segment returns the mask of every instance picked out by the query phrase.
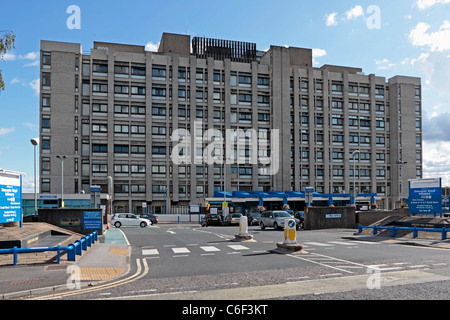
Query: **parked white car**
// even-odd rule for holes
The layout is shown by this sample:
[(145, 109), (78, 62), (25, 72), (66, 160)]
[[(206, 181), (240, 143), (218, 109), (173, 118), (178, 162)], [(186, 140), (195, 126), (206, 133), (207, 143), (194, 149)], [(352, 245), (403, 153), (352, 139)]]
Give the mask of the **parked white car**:
[(139, 226), (143, 228), (153, 224), (152, 223), (149, 219), (141, 218), (136, 215), (129, 213), (120, 213), (118, 214), (114, 214), (111, 220), (111, 222), (116, 228), (120, 228), (122, 226)]

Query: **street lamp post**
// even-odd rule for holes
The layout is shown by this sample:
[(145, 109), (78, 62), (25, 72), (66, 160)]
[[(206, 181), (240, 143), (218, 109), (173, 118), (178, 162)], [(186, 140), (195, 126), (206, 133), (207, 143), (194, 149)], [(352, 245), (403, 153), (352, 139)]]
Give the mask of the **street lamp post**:
[(62, 156), (58, 155), (57, 158), (61, 160), (61, 207), (64, 208), (64, 203), (63, 196), (64, 190), (63, 192), (64, 182), (63, 184), (64, 176), (64, 164), (63, 166), (64, 160), (68, 157), (66, 156)]
[(36, 167), (37, 163), (36, 156), (36, 150), (37, 146), (39, 143), (39, 138), (34, 138), (30, 140), (31, 143), (34, 147), (34, 215), (36, 218), (37, 214), (37, 184), (36, 171), (37, 171)]
[(399, 165), (399, 179), (400, 183), (399, 187), (400, 201), (402, 204), (403, 193), (403, 189), (402, 172), (402, 165), (407, 164), (407, 161), (398, 160), (397, 162), (396, 160), (396, 164)]
[(355, 155), (360, 153), (360, 150), (355, 150), (351, 155), (353, 163), (353, 196), (355, 206), (356, 204), (356, 200), (357, 196), (356, 189), (355, 172)]

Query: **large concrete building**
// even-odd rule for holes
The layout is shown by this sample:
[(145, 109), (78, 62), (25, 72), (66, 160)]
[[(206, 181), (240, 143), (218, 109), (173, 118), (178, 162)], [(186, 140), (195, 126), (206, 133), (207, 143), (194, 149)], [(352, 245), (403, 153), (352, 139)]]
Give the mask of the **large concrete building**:
[[(64, 193), (89, 192), (90, 185), (99, 185), (106, 194), (108, 187), (108, 176), (112, 178), (114, 207), (133, 212), (145, 202), (150, 206), (180, 206), (201, 202), (218, 190), (253, 190), (301, 191), (310, 186), (320, 193), (351, 193), (355, 184), (358, 193), (377, 193), (383, 200), (381, 205), (390, 208), (398, 206), (400, 198), (408, 194), (408, 179), (422, 178), (421, 79), (413, 77), (398, 76), (388, 79), (371, 74), (366, 76), (360, 68), (327, 65), (317, 68), (313, 66), (312, 49), (272, 46), (266, 51), (258, 51), (254, 43), (202, 38), (164, 33), (157, 52), (146, 51), (144, 46), (97, 42), (87, 55), (79, 44), (48, 41), (41, 41), (40, 158), (40, 193), (61, 194), (62, 162), (64, 167)], [(207, 129), (214, 129), (225, 138), (231, 129), (228, 141), (237, 143), (229, 148), (224, 167), (223, 163), (225, 144), (211, 151), (207, 145), (222, 141), (218, 138), (202, 139)], [(212, 162), (204, 161), (207, 153), (220, 160)], [(186, 161), (174, 161), (179, 157)], [(191, 145), (180, 145), (184, 141)]]

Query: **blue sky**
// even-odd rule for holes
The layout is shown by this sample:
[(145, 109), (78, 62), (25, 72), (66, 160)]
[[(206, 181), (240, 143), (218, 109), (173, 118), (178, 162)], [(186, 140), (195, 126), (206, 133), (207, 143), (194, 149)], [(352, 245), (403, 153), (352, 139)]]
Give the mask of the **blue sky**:
[[(24, 191), (31, 192), (33, 180), (33, 148), (29, 139), (38, 137), (39, 111), (39, 60), (40, 40), (49, 40), (81, 43), (85, 52), (91, 49), (94, 41), (114, 42), (141, 45), (147, 45), (151, 48), (157, 45), (163, 32), (169, 32), (251, 42), (256, 42), (258, 50), (265, 50), (271, 45), (286, 45), (314, 49), (316, 67), (328, 64), (362, 67), (365, 74), (374, 74), (388, 78), (397, 75), (417, 76), (422, 78), (423, 91), (424, 163), (424, 177), (444, 177), (444, 184), (450, 184), (450, 89), (450, 0), (393, 0), (316, 1), (290, 0), (270, 1), (264, 0), (192, 1), (155, 1), (151, 0), (107, 1), (46, 0), (34, 1), (2, 1), (0, 30), (13, 30), (16, 36), (16, 48), (0, 60), (0, 66), (7, 89), (0, 94), (0, 168), (25, 172)], [(81, 29), (70, 30), (66, 23), (71, 14), (66, 11), (71, 4), (80, 7)], [(375, 11), (367, 11), (372, 6), (379, 10), (380, 19), (373, 20)], [(380, 21), (379, 28), (371, 25), (373, 21)]]

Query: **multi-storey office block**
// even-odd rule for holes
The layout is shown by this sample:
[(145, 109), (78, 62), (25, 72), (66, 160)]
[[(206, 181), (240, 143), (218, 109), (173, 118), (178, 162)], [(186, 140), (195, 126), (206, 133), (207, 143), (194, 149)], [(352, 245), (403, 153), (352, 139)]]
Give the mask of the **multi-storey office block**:
[(158, 52), (149, 52), (142, 46), (95, 42), (89, 54), (83, 52), (80, 44), (46, 41), (41, 41), (40, 158), (40, 193), (61, 194), (61, 159), (55, 156), (64, 155), (64, 193), (89, 192), (90, 185), (100, 185), (103, 192), (107, 192), (108, 176), (112, 177), (115, 210), (134, 211), (146, 202), (151, 206), (186, 206), (192, 203), (202, 203), (204, 198), (213, 196), (214, 190), (255, 190), (300, 191), (309, 186), (322, 193), (353, 192), (353, 180), (358, 192), (376, 193), (385, 199), (382, 205), (392, 208), (407, 192), (407, 180), (422, 177), (421, 83), (419, 78), (399, 76), (390, 79), (361, 73), (363, 69), (328, 65), (314, 69), (311, 49), (272, 46), (266, 51), (258, 51), (255, 44), (214, 39), (193, 38), (191, 47), (190, 36), (163, 33)]

